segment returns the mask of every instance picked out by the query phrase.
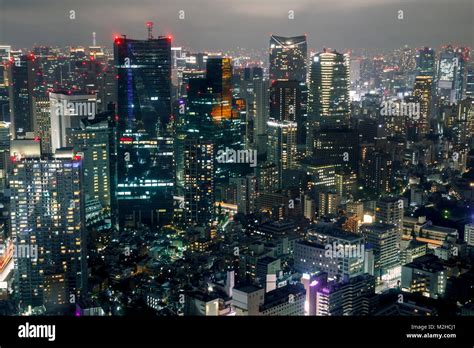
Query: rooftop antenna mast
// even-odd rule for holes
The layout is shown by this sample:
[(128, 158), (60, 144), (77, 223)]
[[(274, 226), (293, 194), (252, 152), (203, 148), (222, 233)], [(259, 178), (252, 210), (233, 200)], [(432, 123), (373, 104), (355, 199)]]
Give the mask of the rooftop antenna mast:
[(154, 23), (152, 21), (148, 21), (146, 24), (147, 29), (148, 33), (148, 40), (152, 40), (153, 38), (153, 29)]

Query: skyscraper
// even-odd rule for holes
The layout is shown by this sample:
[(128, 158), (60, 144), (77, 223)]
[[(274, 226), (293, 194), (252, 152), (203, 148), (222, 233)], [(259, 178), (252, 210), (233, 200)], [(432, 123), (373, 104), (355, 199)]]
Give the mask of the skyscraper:
[(76, 150), (84, 154), (83, 163), (84, 170), (83, 187), (86, 202), (96, 200), (100, 203), (100, 207), (105, 211), (110, 213), (111, 205), (111, 147), (110, 140), (111, 136), (110, 132), (114, 130), (109, 127), (109, 121), (105, 118), (101, 117), (93, 120), (83, 119), (79, 128), (68, 128), (67, 135), (68, 145)]
[(172, 190), (174, 183), (173, 154), (173, 140), (167, 132), (171, 111), (171, 37), (151, 38), (147, 40), (135, 40), (124, 37), (116, 37), (114, 44), (114, 54), (118, 77), (117, 104), (118, 123), (117, 128), (118, 138), (117, 163), (118, 181), (117, 196), (121, 220), (133, 224), (140, 222), (150, 224), (162, 223), (171, 220), (173, 207)]
[(415, 80), (413, 91), (413, 96), (417, 98), (417, 100), (420, 104), (420, 112), (419, 119), (414, 122), (418, 132), (417, 133), (422, 137), (430, 132), (430, 123), (432, 107), (432, 77), (428, 76), (417, 76)]
[(398, 253), (399, 251), (399, 234), (397, 226), (383, 223), (372, 223), (362, 225), (362, 232), (366, 239), (366, 242), (374, 249), (375, 270), (375, 274), (377, 277), (381, 277), (388, 273), (395, 267), (400, 265)]
[(270, 80), (277, 80), (281, 79), (302, 82), (306, 82), (307, 48), (306, 36), (286, 37), (272, 35), (270, 39), (270, 49), (269, 53), (270, 67)]
[(68, 146), (67, 145), (67, 134), (66, 132), (68, 128), (79, 128), (81, 120), (86, 117), (86, 118), (93, 119), (97, 111), (97, 96), (94, 94), (86, 94), (81, 92), (63, 91), (59, 91), (50, 93), (49, 97), (50, 105), (50, 116), (51, 148), (54, 153), (56, 149)]
[(432, 48), (424, 47), (417, 50), (416, 57), (416, 67), (417, 75), (424, 76), (429, 76), (434, 78), (435, 74), (435, 52)]
[(318, 53), (312, 57), (309, 80), (308, 107), (308, 133), (307, 137), (308, 155), (311, 155), (313, 148), (314, 131), (324, 128), (344, 128), (349, 126), (350, 116), (349, 82), (349, 56), (335, 51), (325, 51)]
[(14, 58), (10, 65), (9, 74), (10, 86), (9, 90), (10, 108), (11, 113), (10, 118), (12, 123), (13, 139), (20, 135), (25, 135), (25, 132), (34, 132), (34, 114), (33, 97), (38, 96), (37, 92), (38, 84), (39, 65), (34, 55), (30, 54)]
[[(15, 280), (22, 307), (74, 303), (87, 292), (87, 273), (84, 204), (82, 186), (82, 156), (70, 150), (58, 150), (53, 157), (41, 157), (40, 142), (33, 140), (13, 140), (10, 152), (14, 165), (10, 179), (11, 197), (11, 226), (14, 245), (23, 252), (15, 254)], [(47, 287), (54, 287), (57, 291), (49, 292)]]
[(212, 221), (214, 213), (215, 196), (214, 187), (214, 146), (211, 140), (206, 140), (196, 136), (192, 136), (185, 139), (184, 150), (184, 201), (185, 223), (209, 226)]
[(270, 91), (270, 117), (267, 123), (268, 133), (268, 160), (273, 163), (278, 167), (279, 175), (279, 181), (281, 184), (283, 170), (294, 168), (297, 158), (297, 133), (298, 125), (297, 121), (301, 115), (301, 111), (299, 102), (300, 96), (299, 84), (295, 81), (274, 81), (271, 86)]
[(232, 66), (230, 58), (222, 57), (217, 57), (209, 56), (207, 62), (206, 71), (208, 92), (217, 95), (217, 100), (212, 109), (212, 119), (217, 122), (224, 119), (228, 119), (232, 117)]

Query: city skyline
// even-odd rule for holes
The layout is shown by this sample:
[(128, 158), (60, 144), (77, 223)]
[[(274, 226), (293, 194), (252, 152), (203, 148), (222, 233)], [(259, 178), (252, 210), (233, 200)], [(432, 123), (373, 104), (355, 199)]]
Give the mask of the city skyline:
[[(260, 1), (256, 4), (246, 0), (228, 4), (214, 3), (210, 7), (211, 0), (204, 0), (198, 4), (183, 0), (162, 6), (165, 1), (154, 1), (140, 0), (132, 5), (126, 1), (94, 2), (87, 0), (82, 2), (47, 0), (31, 4), (23, 0), (17, 1), (3, 0), (0, 4), (0, 44), (10, 44), (17, 48), (38, 45), (90, 45), (92, 41), (92, 32), (96, 32), (98, 44), (111, 48), (114, 35), (125, 33), (130, 37), (138, 39), (145, 38), (146, 34), (143, 23), (149, 20), (154, 21), (158, 31), (176, 39), (177, 44), (199, 50), (227, 50), (242, 47), (250, 49), (264, 48), (269, 35), (274, 34), (274, 28), (278, 27), (277, 35), (288, 36), (307, 34), (310, 47), (329, 47), (339, 50), (359, 48), (387, 50), (405, 45), (412, 46), (423, 45), (436, 47), (446, 42), (452, 42), (458, 45), (474, 46), (474, 27), (471, 19), (474, 13), (474, 6), (470, 0), (434, 0), (378, 1), (374, 0), (352, 1), (300, 1), (292, 5), (282, 1)], [(116, 18), (127, 19), (117, 23)], [(41, 9), (48, 7), (48, 14)], [(63, 28), (59, 33), (57, 27)]]

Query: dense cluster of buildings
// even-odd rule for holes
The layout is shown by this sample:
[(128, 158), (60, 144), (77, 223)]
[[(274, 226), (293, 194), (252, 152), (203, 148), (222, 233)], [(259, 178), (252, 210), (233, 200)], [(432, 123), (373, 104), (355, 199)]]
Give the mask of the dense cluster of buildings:
[(438, 49), (405, 47), (385, 54), (342, 52), (327, 48), (317, 52), (308, 49), (306, 36), (287, 37), (271, 35), (268, 48), (268, 65), (256, 57), (234, 57), (223, 53), (197, 52), (174, 46), (172, 36), (154, 37), (150, 21), (146, 40), (115, 36), (112, 48), (99, 46), (62, 48), (38, 46), (30, 50), (0, 47), (0, 313), (18, 315), (58, 314), (79, 315), (127, 315), (136, 312), (152, 315), (301, 315), (405, 315), (474, 314), (474, 69), (469, 48), (449, 45)]

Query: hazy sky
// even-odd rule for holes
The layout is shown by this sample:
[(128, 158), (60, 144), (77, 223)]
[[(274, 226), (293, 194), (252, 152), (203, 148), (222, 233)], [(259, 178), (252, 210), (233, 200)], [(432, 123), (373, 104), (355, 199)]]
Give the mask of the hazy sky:
[[(288, 36), (307, 33), (310, 47), (319, 49), (325, 46), (341, 50), (345, 48), (370, 48), (391, 49), (407, 44), (411, 46), (427, 45), (435, 47), (448, 42), (474, 46), (474, 0), (230, 0), (0, 0), (0, 44), (10, 44), (15, 47), (29, 47), (35, 44), (58, 45), (89, 45), (92, 41), (92, 32), (96, 31), (98, 44), (111, 45), (114, 34), (123, 34), (135, 38), (146, 38), (145, 22), (149, 19), (155, 23), (155, 34), (172, 34), (177, 45), (185, 45), (194, 49), (267, 48), (269, 34)], [(178, 19), (180, 9), (184, 11), (185, 19)], [(289, 10), (294, 11), (294, 19), (288, 19)], [(75, 11), (75, 19), (70, 19), (70, 10)], [(403, 20), (398, 19), (399, 10), (403, 11)]]

